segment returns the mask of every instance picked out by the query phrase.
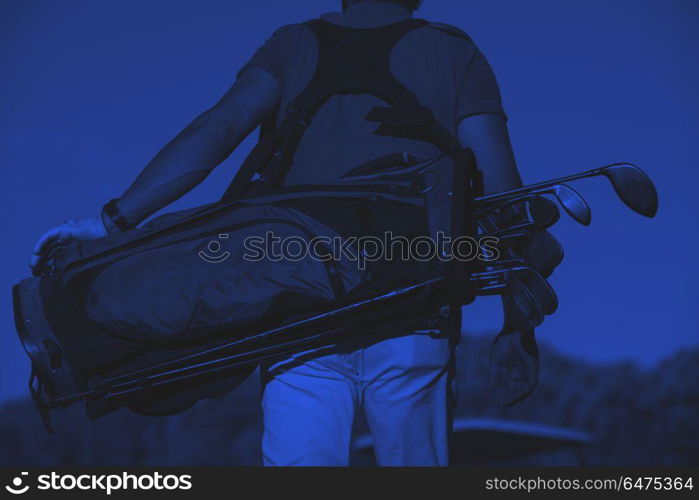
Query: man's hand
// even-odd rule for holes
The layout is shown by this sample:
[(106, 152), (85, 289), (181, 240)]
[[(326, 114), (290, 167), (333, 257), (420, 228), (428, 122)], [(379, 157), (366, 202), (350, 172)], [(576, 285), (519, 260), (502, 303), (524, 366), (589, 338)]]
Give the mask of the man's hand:
[(489, 392), (496, 392), (500, 406), (505, 407), (512, 406), (522, 401), (531, 395), (537, 386), (539, 370), (539, 353), (533, 330), (527, 332), (503, 330), (495, 339), (491, 349), (490, 362)]
[(49, 230), (40, 237), (33, 249), (33, 255), (30, 262), (30, 267), (34, 275), (38, 275), (56, 247), (67, 244), (71, 241), (85, 241), (97, 239), (105, 236), (108, 234), (100, 217), (88, 219), (78, 220), (73, 219), (65, 222), (60, 225)]

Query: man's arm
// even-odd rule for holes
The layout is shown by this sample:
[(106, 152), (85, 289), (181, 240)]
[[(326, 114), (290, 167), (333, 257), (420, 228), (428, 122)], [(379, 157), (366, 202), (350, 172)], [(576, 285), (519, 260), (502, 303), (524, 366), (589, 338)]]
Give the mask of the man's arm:
[[(215, 167), (225, 159), (245, 137), (261, 123), (264, 118), (274, 111), (278, 103), (281, 91), (276, 79), (264, 70), (249, 67), (240, 76), (228, 92), (210, 109), (202, 114), (163, 148), (145, 168), (120, 199), (116, 202), (118, 211), (134, 226), (156, 211), (168, 205), (201, 183)], [(57, 244), (71, 239), (82, 240), (96, 239), (118, 230), (111, 218), (104, 215), (100, 218), (68, 221), (45, 232), (35, 244), (30, 266), (34, 273), (39, 273), (52, 249)]]
[(458, 127), (458, 138), (462, 146), (473, 150), (479, 168), (483, 173), (485, 195), (522, 186), (522, 182), (516, 166), (505, 118), (497, 114), (479, 114), (462, 119)]
[(215, 167), (228, 157), (241, 141), (261, 123), (263, 119), (275, 110), (280, 97), (280, 88), (275, 78), (264, 71), (256, 68), (250, 68), (243, 72), (228, 92), (210, 109), (204, 112), (163, 148), (150, 162), (117, 202), (118, 209), (132, 225), (138, 223), (156, 211), (175, 201), (203, 181)]

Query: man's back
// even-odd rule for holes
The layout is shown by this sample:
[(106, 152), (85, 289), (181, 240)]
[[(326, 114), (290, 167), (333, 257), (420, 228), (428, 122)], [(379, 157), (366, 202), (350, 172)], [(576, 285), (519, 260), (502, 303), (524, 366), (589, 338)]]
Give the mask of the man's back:
[[(421, 103), (431, 109), (440, 123), (455, 136), (459, 121), (468, 116), (484, 113), (503, 113), (497, 84), (488, 64), (476, 47), (466, 36), (448, 26), (428, 25), (410, 32), (396, 44), (390, 58), (391, 70), (398, 80), (416, 94)], [(437, 155), (439, 150), (427, 142), (373, 134), (378, 124), (363, 119), (372, 107), (386, 104), (376, 97), (362, 94), (332, 96), (316, 115), (301, 141), (286, 180), (287, 184), (320, 183), (334, 179), (362, 163), (387, 154), (406, 151), (427, 157)], [(276, 116), (277, 123), (282, 119), (291, 100), (302, 92), (313, 76), (317, 64), (318, 48), (314, 35), (305, 23), (286, 26), (278, 30), (243, 68), (258, 67), (273, 75), (281, 87), (281, 97)], [(360, 2), (345, 12), (322, 15), (321, 19), (339, 25), (358, 29), (373, 28), (394, 23), (409, 18), (411, 13), (399, 6), (382, 2)]]

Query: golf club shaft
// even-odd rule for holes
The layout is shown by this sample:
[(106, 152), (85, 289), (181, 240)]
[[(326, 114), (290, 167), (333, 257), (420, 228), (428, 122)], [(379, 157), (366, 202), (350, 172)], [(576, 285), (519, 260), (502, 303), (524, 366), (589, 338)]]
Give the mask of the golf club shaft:
[(491, 226), (491, 229), (483, 228), (484, 232), (477, 235), (479, 237), (497, 237), (499, 238), (508, 236), (512, 233), (517, 233), (528, 230), (533, 230), (539, 227), (533, 222), (531, 221), (527, 221), (520, 224), (502, 228), (496, 228), (495, 226)]
[(474, 201), (475, 208), (474, 209), (474, 216), (482, 215), (498, 208), (514, 203), (528, 201), (529, 201), (540, 195), (533, 193), (528, 193), (523, 195), (519, 195), (512, 198), (498, 199), (494, 201), (483, 204), (479, 203), (480, 198), (476, 198)]

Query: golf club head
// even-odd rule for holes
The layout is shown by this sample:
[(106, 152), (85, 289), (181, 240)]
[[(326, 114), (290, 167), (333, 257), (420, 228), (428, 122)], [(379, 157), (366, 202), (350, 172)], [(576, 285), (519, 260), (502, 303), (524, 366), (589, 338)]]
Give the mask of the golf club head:
[(656, 189), (650, 178), (637, 166), (630, 164), (617, 164), (603, 168), (602, 172), (610, 181), (615, 191), (622, 202), (632, 210), (644, 216), (651, 218), (656, 215), (658, 207), (658, 197)]
[(543, 229), (550, 227), (560, 220), (560, 211), (555, 203), (548, 199), (541, 196), (534, 196), (528, 199), (528, 205), (529, 213), (536, 226)]
[(591, 222), (591, 211), (589, 206), (579, 193), (572, 188), (564, 184), (560, 184), (552, 187), (552, 193), (557, 197), (565, 211), (577, 222), (585, 226), (589, 226)]
[[(477, 222), (484, 232), (483, 236), (489, 236), (508, 237), (513, 233), (517, 233), (523, 230), (534, 229), (546, 229), (556, 223), (560, 218), (560, 211), (556, 203), (542, 196), (536, 195), (530, 195), (507, 200), (491, 207), (481, 208), (475, 211)], [(504, 227), (500, 227), (502, 221), (495, 215), (494, 211), (503, 207), (516, 204), (520, 204), (524, 205), (526, 203), (526, 210), (521, 216), (523, 221), (517, 224)]]
[(550, 233), (546, 231), (537, 231), (531, 233), (528, 239), (524, 240), (525, 244), (520, 249), (516, 250), (517, 254), (522, 256), (524, 260), (541, 273), (544, 277), (548, 277), (552, 274), (554, 269), (561, 263), (564, 257), (564, 251), (559, 241)]
[(520, 263), (518, 258), (508, 261), (503, 261), (505, 264), (510, 266), (509, 271), (505, 270), (508, 288), (511, 294), (522, 293), (521, 286), (527, 292), (530, 299), (534, 300), (544, 315), (551, 315), (558, 309), (558, 299), (556, 294), (551, 286), (535, 268), (529, 266), (525, 263)]
[(535, 272), (528, 275), (522, 279), (523, 284), (525, 285), (540, 305), (545, 316), (546, 315), (551, 315), (558, 309), (558, 299), (554, 290), (544, 277), (539, 272)]
[[(508, 296), (512, 301), (513, 305), (517, 312), (517, 328), (526, 331), (539, 326), (543, 323), (545, 314), (542, 304), (534, 294), (531, 288), (525, 284), (518, 274), (514, 272), (508, 275), (507, 282), (507, 292)], [(510, 324), (513, 318), (512, 317), (505, 321)]]
[(509, 327), (526, 331), (540, 325), (546, 316), (554, 313), (558, 307), (558, 298), (551, 286), (536, 270), (514, 260), (512, 261), (502, 261), (502, 266), (492, 270), (474, 274), (471, 279), (476, 288), (478, 295), (502, 295), (505, 306), (506, 323)]

